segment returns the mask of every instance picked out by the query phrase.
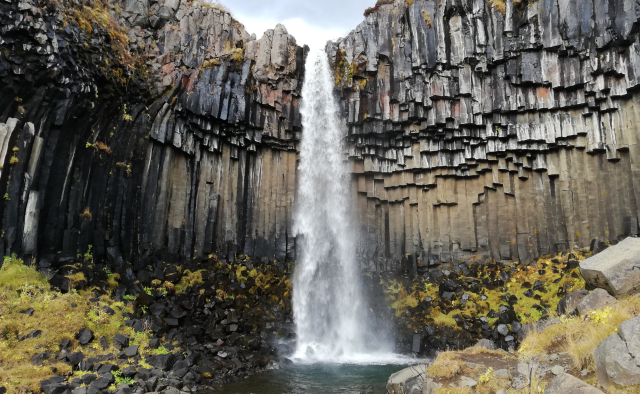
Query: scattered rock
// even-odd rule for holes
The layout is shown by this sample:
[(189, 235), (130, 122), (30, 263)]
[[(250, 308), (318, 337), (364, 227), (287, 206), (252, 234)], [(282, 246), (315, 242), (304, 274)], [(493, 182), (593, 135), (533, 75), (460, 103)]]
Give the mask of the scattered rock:
[(128, 346), (124, 351), (125, 355), (130, 358), (136, 356), (138, 353), (139, 345)]
[(116, 346), (116, 348), (121, 349), (126, 348), (130, 345), (129, 344), (130, 339), (128, 337), (121, 334), (116, 334), (114, 337), (114, 342)]
[(581, 302), (577, 306), (578, 315), (583, 316), (592, 311), (599, 310), (603, 310), (607, 307), (612, 307), (617, 304), (617, 300), (604, 290), (599, 288), (600, 289), (596, 289), (584, 297)]
[(543, 394), (604, 394), (602, 391), (590, 385), (575, 377), (566, 373), (560, 373), (552, 380), (545, 390)]
[(523, 325), (518, 335), (520, 340), (524, 340), (529, 333), (537, 331), (538, 332), (542, 331), (551, 326), (557, 324), (561, 323), (559, 319), (553, 318), (548, 318), (532, 323)]
[(490, 340), (484, 338), (482, 339), (481, 339), (473, 346), (483, 348), (490, 350), (496, 350), (497, 348), (495, 344)]
[(559, 302), (557, 308), (557, 313), (560, 315), (564, 315), (571, 316), (577, 313), (577, 307), (580, 302), (589, 294), (589, 291), (583, 289), (579, 290), (576, 290), (562, 298)]
[(565, 368), (559, 365), (556, 365), (552, 367), (551, 372), (555, 375), (557, 376), (565, 372)]
[(462, 376), (454, 386), (455, 387), (476, 387), (478, 382), (476, 380), (466, 376)]
[(34, 312), (34, 309), (33, 308), (29, 308), (20, 312), (21, 313), (26, 314), (30, 316), (32, 316)]
[(84, 328), (79, 331), (78, 336), (78, 340), (81, 345), (86, 345), (92, 341), (94, 339), (94, 335), (92, 331), (88, 329)]

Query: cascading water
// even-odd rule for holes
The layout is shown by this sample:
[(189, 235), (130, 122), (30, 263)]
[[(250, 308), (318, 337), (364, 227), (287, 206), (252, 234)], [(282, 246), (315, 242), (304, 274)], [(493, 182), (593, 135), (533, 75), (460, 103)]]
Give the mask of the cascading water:
[(297, 347), (294, 358), (309, 361), (367, 362), (368, 356), (384, 342), (374, 338), (364, 312), (365, 305), (356, 261), (354, 231), (350, 214), (350, 177), (343, 153), (342, 138), (338, 109), (333, 97), (333, 79), (326, 54), (318, 49), (309, 53), (306, 63), (306, 79), (302, 91), (303, 100), (301, 108), (303, 128), (298, 179), (299, 183), (296, 209), (294, 219), (294, 230), (302, 240), (302, 255), (297, 264), (293, 286), (293, 306), (295, 322), (297, 327)]

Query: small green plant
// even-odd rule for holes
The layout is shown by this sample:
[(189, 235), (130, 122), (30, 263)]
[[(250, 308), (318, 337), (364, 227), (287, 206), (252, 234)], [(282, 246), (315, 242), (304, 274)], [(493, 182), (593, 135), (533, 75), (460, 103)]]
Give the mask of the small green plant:
[(163, 346), (159, 347), (155, 350), (155, 353), (159, 355), (163, 354), (167, 354), (170, 352)]
[(132, 121), (132, 116), (127, 113), (126, 111), (127, 107), (125, 103), (123, 107), (124, 120), (129, 122)]
[(599, 310), (591, 311), (589, 315), (590, 319), (595, 322), (598, 323), (603, 324), (607, 322), (610, 314), (611, 314), (612, 309), (611, 307), (607, 307), (603, 310)]
[(479, 377), (479, 382), (481, 383), (485, 383), (489, 382), (490, 378), (490, 374), (493, 372), (493, 368), (490, 367), (486, 372)]
[(113, 371), (112, 374), (114, 376), (115, 380), (115, 386), (117, 387), (123, 384), (132, 385), (133, 381), (131, 377), (122, 377), (122, 372), (120, 371)]
[(4, 199), (7, 201), (11, 200), (10, 199), (10, 198), (8, 194), (9, 193), (5, 193), (4, 195)]
[(145, 287), (143, 288), (146, 294), (150, 296), (152, 295), (152, 290), (154, 290), (150, 287)]
[(136, 298), (135, 296), (131, 295), (124, 295), (123, 298), (125, 300), (135, 300)]
[(125, 168), (125, 170), (128, 176), (131, 176), (132, 171), (131, 166), (131, 164), (128, 164), (124, 162), (119, 162), (115, 164), (117, 165), (116, 166), (123, 168)]
[(92, 245), (88, 245), (88, 249), (84, 254), (84, 260), (85, 262), (92, 261), (93, 259), (92, 249)]

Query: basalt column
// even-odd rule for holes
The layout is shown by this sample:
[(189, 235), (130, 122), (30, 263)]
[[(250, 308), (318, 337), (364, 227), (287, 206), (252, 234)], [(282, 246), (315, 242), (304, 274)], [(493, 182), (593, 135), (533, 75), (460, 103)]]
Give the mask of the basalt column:
[(28, 0), (0, 4), (0, 160), (3, 166), (0, 173), (3, 252), (37, 256), (44, 267), (56, 256), (74, 256), (91, 250), (95, 259), (107, 259), (117, 266), (126, 261), (134, 264), (134, 271), (141, 270), (153, 255), (160, 260), (205, 257), (212, 254), (226, 260), (239, 253), (279, 262), (295, 259), (295, 240), (291, 231), (291, 207), (295, 199), (297, 151), (301, 128), (298, 106), (304, 71), (304, 51), (280, 24), (259, 39), (250, 35), (225, 9), (196, 2), (162, 1), (88, 2), (84, 5)]
[(354, 175), (353, 188), (361, 227), (359, 250), (365, 270), (396, 270), (404, 259), (412, 273), (439, 262), (455, 264), (478, 255), (481, 259), (522, 260), (617, 239), (621, 235), (637, 233), (640, 157), (637, 128), (640, 123), (640, 45), (637, 28), (640, 6), (633, 0), (488, 1), (484, 0), (398, 0), (367, 9), (365, 21), (346, 37), (327, 45), (350, 141), (348, 153)]

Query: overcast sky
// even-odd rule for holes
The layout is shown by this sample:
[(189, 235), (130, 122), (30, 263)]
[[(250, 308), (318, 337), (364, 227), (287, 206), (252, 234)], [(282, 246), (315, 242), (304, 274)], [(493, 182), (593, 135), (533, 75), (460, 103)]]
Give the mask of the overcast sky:
[(376, 0), (257, 0), (219, 0), (219, 2), (227, 7), (238, 21), (245, 25), (246, 30), (260, 38), (265, 30), (275, 27), (278, 22), (285, 25), (289, 33), (296, 37), (298, 45), (306, 44), (312, 47), (323, 48), (327, 40), (344, 36), (364, 20), (363, 12), (366, 8), (375, 5)]

